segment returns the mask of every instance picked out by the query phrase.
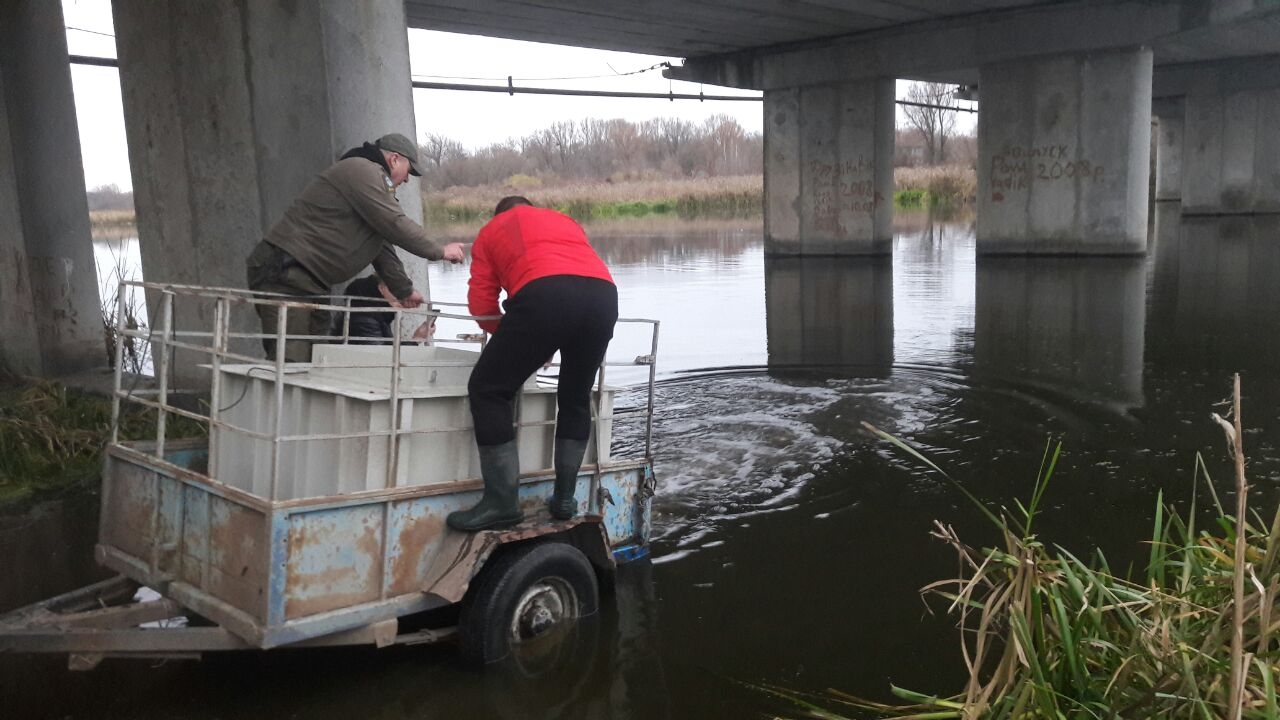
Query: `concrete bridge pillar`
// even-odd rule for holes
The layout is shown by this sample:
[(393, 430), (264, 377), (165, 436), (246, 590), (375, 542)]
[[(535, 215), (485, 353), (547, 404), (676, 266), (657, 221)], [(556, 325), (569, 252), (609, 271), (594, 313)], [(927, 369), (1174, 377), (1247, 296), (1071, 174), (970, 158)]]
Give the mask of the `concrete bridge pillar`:
[(852, 82), (771, 90), (764, 92), (764, 117), (765, 253), (771, 255), (879, 255), (891, 253), (892, 225), (894, 124), (894, 81), (887, 77)]
[(61, 4), (44, 0), (14, 0), (0, 3), (0, 364), (19, 373), (44, 376), (66, 374), (92, 367), (107, 365), (77, 123)]
[(1182, 98), (1157, 99), (1153, 104), (1153, 113), (1158, 119), (1156, 144), (1156, 176), (1154, 197), (1157, 202), (1181, 200), (1182, 160), (1184, 133), (1184, 106)]
[[(122, 88), (144, 277), (151, 281), (243, 288), (245, 257), (310, 178), (336, 160), (344, 150), (390, 131), (415, 136), (404, 4), (395, 0), (373, 2), (268, 0), (249, 2), (226, 0), (192, 3), (157, 3), (146, 0), (113, 0)], [(411, 218), (422, 218), (418, 186), (415, 181), (399, 190), (400, 201)], [(177, 321), (211, 327), (212, 307), (191, 310)], [(406, 263), (419, 284), (425, 284), (425, 263)], [(257, 324), (248, 311), (234, 322), (243, 327)]]
[[(1208, 70), (1200, 75), (1185, 97), (1186, 119), (1182, 190), (1183, 212), (1187, 215), (1280, 213), (1280, 88), (1231, 90), (1232, 78), (1222, 77), (1223, 72)], [(1276, 76), (1255, 79), (1276, 84)]]
[(1146, 49), (1013, 60), (981, 67), (982, 106), (979, 123), (977, 251), (981, 254), (1053, 255), (1142, 254), (1146, 249), (1152, 83), (1152, 53)]

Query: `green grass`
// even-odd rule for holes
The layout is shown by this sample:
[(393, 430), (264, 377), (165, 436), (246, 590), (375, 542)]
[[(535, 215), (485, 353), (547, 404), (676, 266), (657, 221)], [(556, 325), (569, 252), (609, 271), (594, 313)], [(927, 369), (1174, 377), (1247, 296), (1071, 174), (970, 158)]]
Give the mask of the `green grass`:
[[(552, 205), (555, 209), (580, 221), (659, 216), (677, 216), (685, 219), (751, 217), (761, 214), (761, 196), (747, 192), (726, 192), (706, 195), (683, 195), (679, 197), (648, 200), (606, 201), (587, 198), (575, 198)], [(429, 222), (433, 224), (463, 223), (478, 220), (487, 220), (492, 211), (487, 207), (451, 204), (428, 206)]]
[[(108, 398), (71, 390), (56, 382), (31, 383), (0, 377), (0, 507), (45, 494), (73, 488), (95, 486), (100, 477), (103, 449), (110, 438), (111, 402)], [(133, 405), (121, 418), (121, 439), (139, 439), (155, 436), (155, 413)], [(205, 434), (202, 426), (185, 418), (169, 416), (169, 438), (193, 437)]]
[(921, 188), (909, 188), (894, 192), (894, 203), (896, 207), (903, 208), (915, 208), (924, 207), (929, 199), (928, 192)]
[[(1182, 515), (1157, 495), (1147, 568), (1136, 579), (1114, 575), (1100, 551), (1087, 561), (1043, 541), (1033, 530), (1051, 483), (1060, 448), (1048, 446), (1029, 498), (1012, 509), (988, 507), (906, 443), (867, 425), (872, 432), (943, 476), (983, 512), (1000, 533), (999, 546), (979, 549), (965, 544), (948, 525), (936, 521), (934, 535), (959, 555), (961, 575), (928, 585), (922, 592), (943, 604), (958, 621), (970, 678), (961, 692), (946, 698), (896, 687), (891, 691), (906, 704), (892, 705), (864, 700), (838, 692), (800, 693), (769, 684), (758, 688), (791, 703), (799, 716), (831, 719), (848, 717), (1030, 719), (1179, 718), (1211, 720), (1215, 718), (1280, 719), (1275, 681), (1280, 671), (1280, 508), (1268, 522), (1247, 510), (1243, 455), (1232, 439), (1241, 436), (1240, 424), (1218, 420), (1227, 428), (1228, 444), (1237, 462), (1237, 505), (1234, 514), (1222, 508), (1201, 458), (1197, 457), (1195, 478), (1206, 483), (1213, 499), (1213, 523), (1197, 528), (1195, 505)], [(1239, 418), (1239, 386), (1237, 380), (1234, 417)]]

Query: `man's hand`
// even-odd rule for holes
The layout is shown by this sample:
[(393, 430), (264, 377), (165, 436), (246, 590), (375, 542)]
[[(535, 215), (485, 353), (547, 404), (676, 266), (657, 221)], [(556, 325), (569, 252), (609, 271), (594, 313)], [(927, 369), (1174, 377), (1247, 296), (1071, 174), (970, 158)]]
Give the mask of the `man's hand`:
[(426, 341), (433, 338), (435, 331), (435, 319), (431, 318), (421, 323), (414, 331), (411, 338), (416, 341)]
[(424, 303), (425, 299), (421, 292), (415, 288), (409, 296), (399, 300), (399, 306), (408, 309), (413, 309), (418, 307)]
[(456, 242), (445, 245), (443, 249), (443, 259), (455, 264), (463, 263), (465, 256), (462, 242)]

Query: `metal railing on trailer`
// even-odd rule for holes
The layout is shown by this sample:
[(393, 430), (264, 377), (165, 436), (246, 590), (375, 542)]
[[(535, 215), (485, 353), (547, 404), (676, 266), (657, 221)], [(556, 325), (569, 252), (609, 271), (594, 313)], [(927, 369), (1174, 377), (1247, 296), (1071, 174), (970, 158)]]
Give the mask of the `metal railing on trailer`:
[[(274, 405), (282, 405), (287, 379), (309, 363), (286, 363), (281, 351), (273, 362), (251, 353), (264, 338), (281, 348), (289, 341), (369, 347), (376, 339), (350, 335), (350, 320), (353, 314), (394, 313), (393, 336), (384, 342), (391, 349), (389, 362), (339, 362), (328, 364), (329, 369), (386, 370), (389, 405), (395, 407), (402, 394), (403, 370), (417, 368), (467, 368), (471, 362), (437, 359), (426, 361), (405, 360), (401, 353), (408, 347), (484, 346), (488, 335), (482, 332), (460, 334), (451, 339), (428, 338), (420, 342), (402, 338), (403, 330), (443, 319), (464, 321), (487, 320), (452, 310), (466, 307), (461, 303), (428, 301), (419, 309), (353, 306), (351, 302), (368, 299), (334, 295), (329, 302), (308, 302), (290, 296), (237, 289), (128, 281), (121, 283), (118, 290), (111, 444), (118, 444), (122, 403), (133, 403), (156, 412), (153, 454), (162, 459), (166, 450), (170, 414), (202, 424), (210, 436), (218, 428), (272, 443), (271, 475), (273, 490), (267, 499), (273, 499), (278, 485), (280, 446), (287, 443), (387, 437), (387, 487), (394, 486), (400, 444), (405, 436), (429, 433), (458, 433), (467, 427), (405, 428), (398, 413), (390, 413), (387, 428), (347, 433), (286, 434), (282, 431), (283, 413), (277, 413), (270, 432), (234, 425), (219, 416), (227, 409), (220, 406), (224, 366), (231, 362), (252, 365), (252, 372), (267, 372), (274, 385)], [(639, 414), (643, 418), (644, 459), (651, 458), (659, 320), (620, 318), (618, 323), (650, 326), (648, 351), (629, 361), (606, 359), (598, 370), (594, 392), (593, 428), (603, 421)], [(174, 353), (187, 352), (207, 357), (209, 398), (206, 413), (195, 410), (190, 402), (175, 405)], [(647, 366), (643, 405), (604, 417), (605, 386), (609, 368)], [(149, 346), (154, 372), (154, 388), (125, 382), (123, 352), (129, 344)], [(234, 309), (275, 308), (279, 331), (275, 334), (231, 329)], [(332, 312), (334, 333), (324, 335), (287, 334), (287, 313)], [(174, 307), (180, 301), (212, 305), (212, 329), (198, 330), (177, 327)], [(140, 294), (147, 296), (156, 322), (150, 327), (130, 327), (125, 320)], [(596, 458), (608, 456), (604, 433), (593, 433)], [(555, 425), (553, 418), (517, 423), (517, 430)], [(211, 452), (206, 477), (218, 479), (217, 454)], [(240, 325), (258, 325), (255, 313), (245, 312)], [(598, 463), (590, 499), (597, 511)], [(241, 350), (232, 349), (239, 340)]]

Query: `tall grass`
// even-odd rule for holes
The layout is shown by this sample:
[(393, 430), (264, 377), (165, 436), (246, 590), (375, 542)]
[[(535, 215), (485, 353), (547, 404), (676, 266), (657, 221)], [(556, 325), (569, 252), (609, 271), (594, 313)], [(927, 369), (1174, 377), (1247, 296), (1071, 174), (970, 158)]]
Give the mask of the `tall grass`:
[[(130, 336), (120, 336), (118, 330), (121, 324), (127, 330), (135, 331), (146, 326), (147, 317), (143, 293), (136, 288), (126, 288), (123, 305), (120, 303), (119, 290), (124, 281), (142, 280), (141, 268), (133, 266), (123, 251), (117, 251), (117, 245), (109, 242), (110, 264), (106, 267), (99, 267), (99, 300), (107, 367), (115, 367), (117, 342), (121, 343), (120, 361), (124, 371), (137, 374), (151, 374), (153, 370), (150, 343), (140, 342)], [(123, 319), (119, 318), (123, 310)]]
[[(756, 216), (762, 212), (763, 184), (762, 175), (725, 177), (648, 180), (622, 180), (615, 182), (574, 182), (531, 186), (526, 182), (470, 187), (451, 187), (445, 190), (425, 192), (423, 196), (429, 223), (435, 225), (472, 222), (488, 219), (497, 200), (507, 194), (525, 194), (539, 204), (558, 209), (580, 220), (671, 214), (684, 218), (711, 217), (727, 218)], [(939, 206), (952, 207), (968, 204), (975, 200), (976, 180), (973, 168), (961, 166), (895, 168), (895, 204), (899, 207)]]
[(531, 187), (526, 184), (458, 187), (423, 193), (429, 223), (436, 224), (488, 219), (497, 200), (506, 195), (519, 194), (528, 196), (539, 205), (558, 209), (580, 220), (672, 214), (682, 217), (732, 217), (758, 215), (761, 211), (764, 178), (758, 175), (668, 180), (622, 180), (615, 182), (572, 182)]
[[(30, 382), (0, 373), (0, 507), (42, 492), (95, 483), (100, 475), (103, 449), (110, 438), (112, 406), (108, 398), (69, 389), (60, 383), (48, 381)], [(155, 411), (130, 404), (121, 408), (120, 435), (124, 440), (154, 438), (156, 420)], [(169, 438), (196, 437), (205, 434), (203, 425), (182, 417), (170, 416), (167, 430)]]
[(131, 228), (137, 222), (134, 210), (94, 210), (89, 213), (91, 228), (95, 235), (99, 232)]
[(915, 207), (926, 204), (937, 206), (957, 206), (974, 202), (976, 198), (976, 174), (972, 167), (953, 165), (927, 167), (897, 167), (894, 171), (895, 202), (900, 207)]
[[(868, 429), (943, 475), (981, 509), (1000, 532), (1001, 546), (981, 550), (965, 544), (948, 525), (937, 521), (933, 535), (951, 547), (961, 560), (961, 576), (928, 585), (922, 592), (946, 602), (948, 611), (957, 617), (969, 680), (961, 693), (945, 699), (895, 687), (892, 692), (910, 705), (886, 705), (839, 693), (802, 694), (771, 686), (764, 689), (793, 702), (807, 717), (838, 718), (845, 712), (896, 718), (1198, 718), (1280, 718), (1276, 684), (1280, 669), (1280, 617), (1276, 600), (1280, 587), (1280, 508), (1268, 522), (1247, 508), (1238, 375), (1231, 422), (1220, 418), (1236, 470), (1237, 503), (1234, 514), (1226, 510), (1213, 492), (1214, 523), (1198, 529), (1194, 504), (1184, 517), (1157, 497), (1148, 565), (1139, 579), (1115, 576), (1100, 553), (1086, 562), (1061, 548), (1050, 548), (1032, 531), (1058, 458), (1058, 448), (1048, 447), (1029, 500), (1012, 510), (992, 511), (911, 447), (872, 427)], [(1202, 460), (1197, 456), (1196, 477), (1214, 491)]]

